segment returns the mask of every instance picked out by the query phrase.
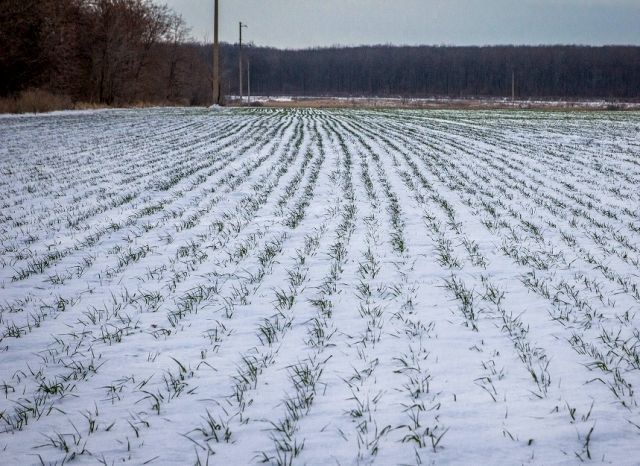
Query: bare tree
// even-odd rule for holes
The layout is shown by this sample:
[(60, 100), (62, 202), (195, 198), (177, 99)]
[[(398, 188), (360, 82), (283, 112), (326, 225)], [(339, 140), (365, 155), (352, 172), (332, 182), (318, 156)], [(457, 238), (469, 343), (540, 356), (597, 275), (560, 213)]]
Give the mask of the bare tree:
[(182, 16), (172, 16), (169, 31), (166, 38), (168, 49), (166, 54), (168, 71), (167, 75), (165, 99), (168, 101), (175, 101), (177, 98), (186, 78), (186, 71), (185, 67), (187, 58), (181, 45), (185, 42), (188, 37), (189, 31)]

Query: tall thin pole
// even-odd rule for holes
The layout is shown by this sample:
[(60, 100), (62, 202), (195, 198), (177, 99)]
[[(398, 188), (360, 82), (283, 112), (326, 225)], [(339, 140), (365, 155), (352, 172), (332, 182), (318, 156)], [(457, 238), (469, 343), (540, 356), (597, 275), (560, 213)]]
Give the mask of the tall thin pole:
[(516, 71), (512, 70), (512, 101), (515, 101), (515, 72)]
[(248, 58), (247, 63), (247, 94), (248, 94), (247, 98), (247, 102), (250, 103), (251, 101), (251, 83), (250, 66), (250, 62)]
[(243, 81), (242, 50), (242, 29), (248, 25), (243, 25), (243, 23), (239, 21), (239, 91), (240, 105), (243, 101)]
[(214, 5), (214, 39), (213, 62), (213, 105), (221, 105), (221, 89), (219, 71), (220, 71), (219, 66), (219, 0), (215, 0)]

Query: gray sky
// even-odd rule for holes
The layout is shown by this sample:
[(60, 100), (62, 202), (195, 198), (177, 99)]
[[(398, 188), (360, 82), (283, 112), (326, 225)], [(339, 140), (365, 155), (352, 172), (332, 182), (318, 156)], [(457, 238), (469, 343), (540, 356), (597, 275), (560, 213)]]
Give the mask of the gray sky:
[[(640, 0), (221, 0), (221, 41), (237, 42), (238, 20), (250, 25), (244, 33), (247, 40), (262, 45), (291, 48), (301, 48), (313, 46), (377, 44), (481, 45), (492, 44), (586, 44), (590, 45), (621, 44), (640, 45)], [(183, 16), (192, 30), (192, 36), (199, 40), (212, 39), (213, 0), (153, 0), (159, 3), (166, 3)]]

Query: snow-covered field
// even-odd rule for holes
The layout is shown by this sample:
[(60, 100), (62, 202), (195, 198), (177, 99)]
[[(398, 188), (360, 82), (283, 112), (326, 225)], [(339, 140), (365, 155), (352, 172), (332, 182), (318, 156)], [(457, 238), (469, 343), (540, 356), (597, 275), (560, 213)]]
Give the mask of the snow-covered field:
[(640, 113), (589, 113), (320, 110), (253, 109), (221, 111), (153, 109), (0, 119), (0, 464), (76, 463), (81, 464), (293, 464), (573, 464), (581, 461), (636, 465), (640, 460), (640, 307)]

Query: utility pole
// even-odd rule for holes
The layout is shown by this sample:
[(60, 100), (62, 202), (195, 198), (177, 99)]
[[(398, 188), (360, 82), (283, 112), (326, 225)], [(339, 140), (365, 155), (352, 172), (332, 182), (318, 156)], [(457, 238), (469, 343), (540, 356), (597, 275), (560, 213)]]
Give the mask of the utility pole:
[(250, 105), (251, 101), (251, 84), (250, 65), (250, 61), (251, 60), (247, 59), (247, 95), (248, 93), (247, 99), (247, 101)]
[(213, 61), (213, 105), (222, 105), (220, 78), (219, 74), (220, 70), (219, 65), (219, 0), (214, 0), (214, 38)]
[(239, 91), (240, 105), (243, 101), (243, 76), (242, 55), (242, 29), (248, 26), (239, 21)]
[(515, 72), (512, 68), (512, 101), (515, 101)]

